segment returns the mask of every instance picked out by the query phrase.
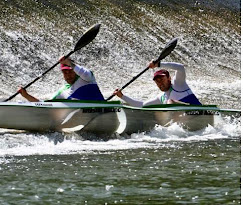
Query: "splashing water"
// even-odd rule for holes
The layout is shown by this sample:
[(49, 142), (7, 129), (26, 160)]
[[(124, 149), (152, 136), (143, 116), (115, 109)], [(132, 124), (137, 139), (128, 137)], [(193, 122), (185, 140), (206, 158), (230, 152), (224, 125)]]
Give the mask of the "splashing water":
[[(71, 57), (92, 70), (105, 97), (110, 96), (115, 89), (121, 87), (145, 68), (150, 60), (157, 58), (166, 43), (174, 37), (179, 37), (178, 47), (164, 60), (184, 63), (186, 70), (188, 83), (203, 104), (216, 104), (223, 108), (233, 108), (240, 109), (241, 89), (240, 63), (241, 63), (240, 1), (167, 0), (163, 1), (153, 0), (100, 1), (92, 0), (87, 1), (71, 0), (52, 1), (36, 0), (10, 1), (0, 1), (0, 18), (0, 99), (5, 99), (12, 95), (20, 84), (25, 85), (55, 63), (60, 56), (70, 51), (85, 30), (93, 24), (101, 23), (101, 29), (94, 41)], [(83, 204), (135, 204), (139, 203), (156, 204), (180, 203), (187, 204), (233, 204), (240, 203), (240, 163), (241, 119), (225, 118), (220, 119), (215, 127), (209, 126), (202, 130), (195, 132), (186, 131), (176, 123), (166, 127), (157, 126), (148, 132), (112, 136), (110, 140), (85, 140), (85, 136), (69, 135), (62, 133), (32, 133), (21, 131), (0, 129), (0, 169), (1, 177), (0, 204)], [(28, 89), (30, 93), (42, 99), (49, 99), (56, 90), (64, 83), (59, 68), (55, 69)], [(157, 95), (159, 91), (152, 80), (153, 71), (148, 71), (123, 91), (133, 98), (145, 100)], [(18, 96), (12, 101), (23, 101), (22, 97)]]

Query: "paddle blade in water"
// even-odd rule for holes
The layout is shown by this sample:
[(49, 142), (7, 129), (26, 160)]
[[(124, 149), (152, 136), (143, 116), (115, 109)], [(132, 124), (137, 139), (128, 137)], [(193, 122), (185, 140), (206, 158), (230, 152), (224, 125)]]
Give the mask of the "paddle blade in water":
[(87, 30), (82, 36), (77, 43), (74, 49), (74, 51), (76, 51), (80, 49), (88, 44), (95, 38), (99, 31), (101, 24), (97, 24), (95, 25), (94, 25)]

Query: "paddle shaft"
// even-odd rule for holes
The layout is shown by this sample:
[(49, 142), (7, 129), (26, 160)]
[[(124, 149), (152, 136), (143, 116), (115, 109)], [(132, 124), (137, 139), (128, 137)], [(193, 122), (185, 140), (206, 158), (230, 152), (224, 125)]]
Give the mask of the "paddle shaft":
[[(131, 80), (123, 86), (121, 87), (123, 88), (118, 89), (121, 91), (129, 85), (144, 73), (150, 68), (148, 67), (146, 68), (141, 72), (139, 74), (132, 78), (132, 80)], [(108, 98), (105, 100), (107, 101), (113, 98), (115, 95), (114, 94), (112, 95)], [(153, 61), (154, 63), (155, 64), (160, 61), (158, 58), (157, 60)]]
[[(129, 85), (134, 81), (145, 72), (150, 68), (148, 67), (145, 69), (137, 75), (136, 76), (131, 79), (133, 80), (131, 80), (123, 86), (121, 87), (123, 88), (118, 89), (121, 91)], [(112, 95), (105, 100), (107, 101), (113, 98), (115, 95), (114, 94)]]
[[(39, 76), (37, 77), (32, 81), (28, 84), (23, 87), (25, 89), (26, 89), (34, 83), (41, 78), (50, 71), (54, 68), (59, 64), (59, 60), (58, 62), (44, 72)], [(3, 101), (4, 102), (6, 102), (14, 98), (15, 97), (20, 93), (18, 92), (17, 92), (11, 96)], [(69, 57), (69, 56), (75, 52), (76, 51), (72, 51), (70, 52), (69, 53), (69, 54), (65, 56), (65, 58)]]
[[(152, 62), (155, 64), (156, 64), (167, 56), (173, 51), (176, 46), (177, 42), (177, 38), (173, 39), (168, 43), (167, 44), (163, 50), (162, 51), (160, 55), (157, 59)], [(121, 91), (129, 85), (145, 72), (150, 68), (148, 67), (144, 69), (144, 70), (134, 77), (120, 89), (119, 90)], [(113, 98), (115, 96), (114, 94), (112, 95), (105, 100), (107, 101)]]

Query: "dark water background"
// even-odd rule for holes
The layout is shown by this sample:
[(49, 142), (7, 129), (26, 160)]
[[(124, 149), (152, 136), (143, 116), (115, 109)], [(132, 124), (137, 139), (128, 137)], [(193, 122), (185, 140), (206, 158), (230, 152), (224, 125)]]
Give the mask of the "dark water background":
[[(115, 88), (120, 87), (145, 68), (150, 60), (157, 57), (167, 42), (174, 37), (179, 37), (178, 47), (164, 60), (185, 63), (188, 83), (199, 98), (204, 104), (217, 104), (223, 108), (241, 108), (241, 52), (240, 48), (241, 38), (240, 0), (195, 1), (191, 0), (126, 0), (122, 1), (114, 0), (95, 1), (91, 0), (22, 0), (6, 0), (0, 2), (0, 98), (5, 99), (16, 92), (18, 85), (25, 85), (55, 63), (61, 55), (66, 54), (72, 49), (84, 31), (93, 24), (101, 23), (101, 29), (95, 40), (80, 51), (74, 54), (73, 58), (93, 71), (105, 97), (109, 97)], [(174, 124), (167, 128), (158, 126), (149, 132), (120, 136), (108, 141), (90, 141), (82, 139), (82, 136), (68, 135), (61, 133), (32, 133), (0, 129), (0, 204), (148, 204), (240, 204), (241, 198), (240, 190), (241, 170), (241, 128), (240, 119), (225, 118), (220, 120), (215, 127), (208, 127), (197, 132), (189, 132)], [(64, 83), (58, 67), (31, 86), (27, 91), (42, 99), (47, 99)], [(147, 99), (159, 93), (151, 79), (152, 72), (148, 71), (123, 91), (127, 94), (138, 99)], [(11, 101), (25, 100), (19, 96)]]

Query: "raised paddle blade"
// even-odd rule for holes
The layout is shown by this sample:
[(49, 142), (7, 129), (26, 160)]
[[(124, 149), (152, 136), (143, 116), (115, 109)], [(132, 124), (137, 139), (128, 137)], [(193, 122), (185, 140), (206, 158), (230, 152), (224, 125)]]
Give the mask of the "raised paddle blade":
[(77, 43), (74, 49), (74, 51), (76, 51), (80, 49), (90, 43), (97, 35), (99, 31), (101, 24), (96, 24), (92, 26), (82, 35), (82, 36)]
[(175, 38), (173, 39), (169, 42), (167, 43), (165, 47), (162, 51), (159, 57), (157, 57), (159, 58), (154, 61), (154, 63), (156, 63), (160, 61), (170, 54), (174, 49), (175, 48), (177, 44), (178, 38)]

